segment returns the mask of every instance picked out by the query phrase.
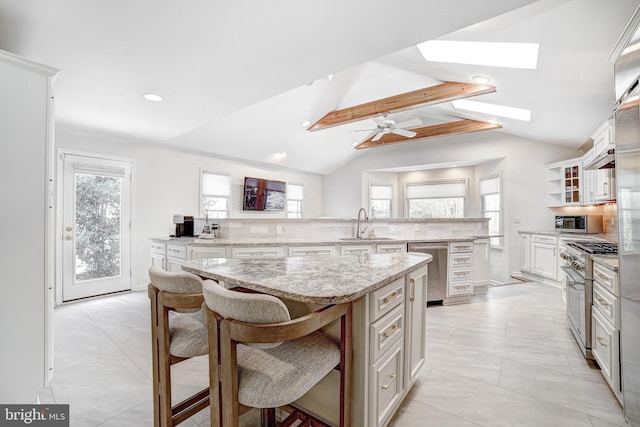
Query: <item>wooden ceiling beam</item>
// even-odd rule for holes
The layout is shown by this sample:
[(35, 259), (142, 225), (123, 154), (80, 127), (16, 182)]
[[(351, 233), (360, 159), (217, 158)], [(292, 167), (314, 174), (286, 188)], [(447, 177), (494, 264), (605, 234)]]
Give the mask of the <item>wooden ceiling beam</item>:
[(372, 141), (373, 136), (355, 147), (357, 149), (369, 148), (392, 144), (415, 141), (414, 140), (469, 133), (499, 128), (503, 127), (500, 124), (469, 119), (464, 119), (458, 121), (418, 128), (410, 130), (418, 134), (412, 138), (408, 138), (391, 133), (386, 134), (378, 141)]
[(495, 86), (454, 82), (444, 82), (444, 83), (409, 92), (331, 112), (309, 127), (307, 131), (314, 131), (349, 123), (358, 121), (386, 113), (394, 113), (420, 107), (442, 103), (483, 94), (496, 92)]

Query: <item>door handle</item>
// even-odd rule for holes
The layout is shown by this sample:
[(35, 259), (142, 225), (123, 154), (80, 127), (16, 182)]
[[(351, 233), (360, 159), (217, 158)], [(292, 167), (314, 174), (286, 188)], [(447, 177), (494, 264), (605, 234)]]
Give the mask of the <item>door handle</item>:
[(73, 240), (73, 236), (69, 235), (65, 235), (64, 238), (64, 240), (71, 241)]

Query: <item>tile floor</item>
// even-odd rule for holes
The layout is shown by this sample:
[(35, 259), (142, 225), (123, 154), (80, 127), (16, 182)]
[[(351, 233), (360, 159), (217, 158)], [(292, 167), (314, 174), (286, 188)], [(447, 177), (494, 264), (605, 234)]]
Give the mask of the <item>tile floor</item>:
[[(428, 307), (427, 312), (427, 360), (420, 377), (390, 425), (395, 426), (533, 426), (585, 426), (592, 427), (625, 426), (620, 406), (604, 382), (598, 369), (583, 358), (568, 328), (559, 289), (533, 282), (490, 288), (487, 295), (474, 297), (472, 304)], [(43, 403), (70, 403), (72, 427), (105, 427), (152, 426), (150, 333), (148, 300), (145, 292), (134, 292), (63, 305), (55, 309), (55, 376), (49, 389), (42, 392)], [(178, 393), (186, 394), (206, 386), (207, 359), (197, 358), (180, 367), (176, 374)], [(209, 426), (209, 417), (207, 409), (183, 423), (184, 427)], [(242, 421), (245, 426), (256, 425), (251, 413)]]

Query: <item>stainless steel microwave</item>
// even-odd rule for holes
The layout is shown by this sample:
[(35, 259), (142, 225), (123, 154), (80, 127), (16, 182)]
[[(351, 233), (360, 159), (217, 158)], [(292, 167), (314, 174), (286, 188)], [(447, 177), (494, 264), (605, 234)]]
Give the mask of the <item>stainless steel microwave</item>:
[(603, 215), (577, 215), (571, 216), (561, 215), (559, 216), (555, 216), (555, 230), (560, 232), (581, 233), (589, 234), (592, 233), (602, 233), (603, 229)]

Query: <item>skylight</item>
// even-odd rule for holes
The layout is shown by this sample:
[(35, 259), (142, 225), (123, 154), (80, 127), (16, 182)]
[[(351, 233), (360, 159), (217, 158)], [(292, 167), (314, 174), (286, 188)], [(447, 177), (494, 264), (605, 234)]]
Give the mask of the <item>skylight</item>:
[(456, 100), (451, 102), (456, 109), (471, 111), (509, 118), (525, 121), (530, 121), (531, 115), (531, 111), (526, 109), (511, 107), (466, 100)]
[(433, 40), (416, 45), (426, 61), (490, 66), (516, 68), (536, 69), (539, 47), (538, 43), (480, 42)]

